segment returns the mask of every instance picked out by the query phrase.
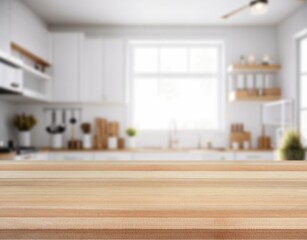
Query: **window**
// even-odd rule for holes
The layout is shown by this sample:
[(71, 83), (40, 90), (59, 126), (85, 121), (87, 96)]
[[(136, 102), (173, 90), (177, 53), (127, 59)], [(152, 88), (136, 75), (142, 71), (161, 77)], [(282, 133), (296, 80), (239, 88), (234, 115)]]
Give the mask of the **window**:
[(300, 62), (299, 66), (300, 90), (300, 127), (303, 139), (305, 144), (307, 143), (307, 94), (306, 96), (307, 90), (307, 37), (306, 37), (301, 40), (299, 44)]
[(141, 130), (165, 130), (169, 128), (170, 121), (175, 120), (179, 129), (184, 130), (217, 130), (221, 128), (221, 81), (222, 43), (196, 42), (133, 42), (131, 45), (131, 63), (130, 67), (131, 77), (131, 90), (132, 114), (131, 118), (132, 124)]

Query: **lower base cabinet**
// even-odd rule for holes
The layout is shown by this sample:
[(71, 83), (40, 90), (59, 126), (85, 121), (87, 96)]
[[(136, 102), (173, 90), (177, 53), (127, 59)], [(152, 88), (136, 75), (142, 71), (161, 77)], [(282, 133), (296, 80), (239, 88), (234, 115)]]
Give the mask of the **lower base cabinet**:
[[(75, 160), (75, 161), (82, 160), (89, 161), (93, 160), (98, 161), (163, 161), (222, 161), (232, 161), (236, 160), (241, 161), (259, 161), (276, 160), (274, 152), (208, 152), (163, 152), (159, 153), (155, 152), (100, 152), (83, 152), (67, 152), (41, 153), (33, 154), (32, 160), (51, 160), (58, 161)], [(28, 156), (26, 159), (19, 155), (17, 160), (25, 160), (30, 158)]]
[(275, 160), (276, 158), (274, 152), (237, 152), (239, 153), (235, 153), (235, 159), (238, 160), (248, 160), (253, 161), (260, 160)]
[(164, 161), (162, 160), (177, 161), (184, 161), (203, 160), (202, 158), (202, 154), (198, 153), (181, 153), (167, 152), (159, 153), (153, 152), (149, 152), (147, 153), (135, 153), (133, 159), (138, 161), (141, 160)]
[(93, 153), (76, 152), (72, 153), (63, 152), (59, 153), (53, 153), (49, 154), (49, 155), (48, 159), (51, 160), (57, 161), (74, 160), (76, 161), (81, 160), (89, 160), (89, 161), (93, 160)]
[(119, 153), (113, 152), (115, 153), (95, 153), (94, 156), (94, 160), (111, 160), (109, 161), (115, 160), (120, 161), (133, 160), (133, 158), (132, 154), (128, 153)]
[(202, 156), (202, 160), (208, 161), (223, 160), (227, 160), (231, 161), (235, 160), (235, 154), (232, 152), (209, 152), (207, 153), (203, 153)]

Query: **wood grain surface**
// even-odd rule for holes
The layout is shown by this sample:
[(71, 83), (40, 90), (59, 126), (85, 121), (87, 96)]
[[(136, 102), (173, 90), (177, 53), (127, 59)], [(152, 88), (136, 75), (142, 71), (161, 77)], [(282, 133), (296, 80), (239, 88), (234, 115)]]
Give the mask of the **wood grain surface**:
[(116, 161), (62, 162), (48, 161), (44, 162), (0, 161), (0, 239), (307, 239), (307, 162), (274, 162), (270, 161), (238, 162), (225, 161), (215, 162), (151, 162), (128, 162)]

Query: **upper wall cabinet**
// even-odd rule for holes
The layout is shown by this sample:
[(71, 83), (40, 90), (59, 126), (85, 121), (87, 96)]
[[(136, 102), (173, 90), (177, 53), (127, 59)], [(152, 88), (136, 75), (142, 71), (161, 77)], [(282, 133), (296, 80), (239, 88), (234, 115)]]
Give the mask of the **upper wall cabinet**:
[(52, 33), (53, 57), (53, 78), (54, 76), (53, 85), (53, 102), (80, 102), (80, 93), (81, 87), (80, 83), (83, 76), (83, 42), (84, 38), (83, 34), (79, 33)]
[(118, 38), (88, 38), (85, 40), (84, 55), (84, 75), (81, 81), (80, 87), (81, 101), (84, 102), (93, 102), (116, 103), (125, 103), (125, 40)]
[(124, 39), (116, 38), (84, 38), (83, 34), (79, 33), (54, 33), (52, 38), (53, 52), (53, 77), (53, 102), (64, 102), (71, 103), (75, 102), (90, 103), (125, 103), (125, 43)]
[(103, 67), (104, 63), (103, 56), (103, 43), (102, 39), (97, 39), (87, 38), (84, 43), (84, 75), (80, 84), (80, 92), (81, 102), (100, 102), (104, 101), (104, 74)]
[(0, 3), (0, 50), (5, 52), (8, 53), (10, 52), (10, 8), (10, 0), (1, 0)]
[(110, 38), (103, 40), (104, 50), (104, 76), (105, 80), (104, 85), (104, 99), (106, 102), (119, 103), (124, 103), (126, 99), (125, 98), (126, 80), (125, 82), (126, 76), (126, 70), (125, 65), (126, 53), (125, 40), (121, 38)]
[(50, 36), (47, 27), (44, 22), (29, 9), (25, 4), (17, 0), (9, 1), (11, 5), (10, 8), (11, 12), (10, 16), (11, 16), (10, 24), (11, 28), (11, 42), (15, 44), (21, 48), (29, 52), (38, 57), (43, 59), (48, 62), (50, 62), (49, 45)]

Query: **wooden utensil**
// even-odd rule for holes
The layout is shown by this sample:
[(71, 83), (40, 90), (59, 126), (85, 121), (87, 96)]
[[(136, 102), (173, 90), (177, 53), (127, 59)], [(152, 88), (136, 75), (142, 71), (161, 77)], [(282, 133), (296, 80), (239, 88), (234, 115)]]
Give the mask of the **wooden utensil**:
[(68, 144), (68, 148), (72, 149), (76, 149), (77, 148), (77, 144), (75, 138), (75, 126), (77, 122), (77, 119), (75, 117), (75, 112), (73, 109), (72, 113), (72, 117), (70, 119), (71, 130), (70, 133), (70, 139)]
[(258, 149), (264, 150), (268, 150), (271, 149), (271, 138), (267, 136), (266, 137), (266, 133), (265, 126), (262, 126), (262, 134), (258, 139)]
[(81, 123), (81, 128), (83, 133), (86, 134), (90, 134), (91, 132), (91, 124), (89, 123), (83, 123), (82, 125)]

